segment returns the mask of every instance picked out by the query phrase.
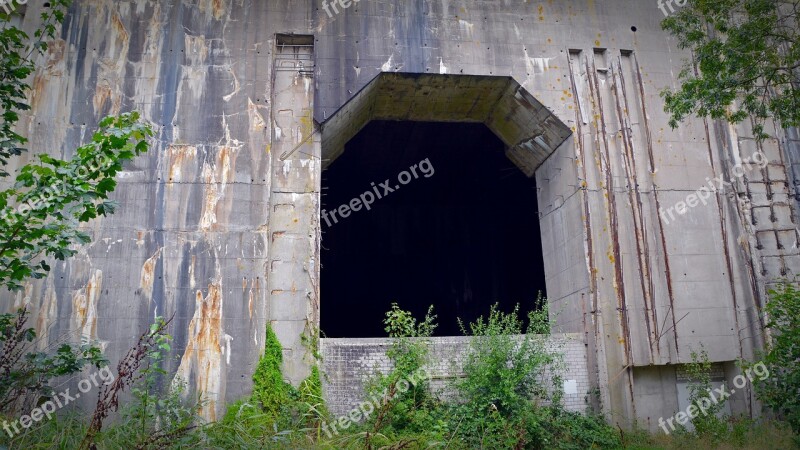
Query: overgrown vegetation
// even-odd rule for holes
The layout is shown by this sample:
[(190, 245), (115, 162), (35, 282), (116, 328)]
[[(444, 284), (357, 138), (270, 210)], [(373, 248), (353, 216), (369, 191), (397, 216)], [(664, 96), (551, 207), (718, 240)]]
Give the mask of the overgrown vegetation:
[(768, 450), (775, 449), (788, 450), (796, 448), (793, 442), (791, 429), (782, 422), (763, 422), (741, 418), (729, 418), (727, 422), (730, 430), (722, 439), (714, 436), (685, 432), (678, 432), (667, 435), (663, 433), (651, 434), (644, 430), (638, 430), (634, 432), (622, 432), (622, 448), (636, 450), (692, 450), (719, 449)]
[(22, 30), (9, 24), (10, 15), (0, 10), (0, 68), (0, 105), (3, 111), (3, 122), (0, 126), (0, 177), (5, 177), (9, 175), (5, 168), (11, 158), (20, 155), (27, 149), (23, 147), (29, 139), (17, 132), (16, 127), (19, 120), (19, 112), (30, 110), (26, 93), (30, 88), (30, 76), (36, 68), (33, 56), (44, 53), (48, 47), (47, 40), (54, 38), (56, 31), (56, 24), (62, 22), (71, 0), (53, 0), (40, 11), (42, 22), (32, 39)]
[(98, 348), (87, 344), (76, 347), (66, 344), (60, 346), (53, 354), (35, 351), (31, 347), (36, 335), (34, 330), (26, 326), (28, 311), (22, 308), (16, 315), (8, 314), (0, 315), (0, 412), (6, 415), (17, 415), (22, 411), (26, 411), (52, 398), (55, 394), (49, 383), (54, 378), (73, 374), (88, 366), (99, 368), (107, 363), (105, 359)]
[[(800, 436), (800, 291), (794, 283), (781, 283), (776, 289), (770, 291), (770, 300), (764, 308), (771, 339), (767, 342), (765, 351), (760, 361), (766, 366), (770, 376), (754, 382), (758, 398), (779, 416), (788, 422), (796, 435)], [(800, 447), (800, 439), (796, 442)]]
[[(166, 332), (169, 322), (159, 318), (118, 363), (114, 372), (104, 366), (111, 377), (98, 386), (97, 400), (94, 413), (87, 419), (85, 415), (64, 411), (65, 415), (42, 421), (12, 436), (6, 432), (0, 433), (0, 444), (13, 448), (78, 448), (82, 449), (103, 448), (138, 448), (142, 449), (165, 448), (169, 446), (181, 447), (185, 443), (199, 443), (199, 437), (190, 433), (197, 425), (196, 405), (187, 405), (181, 398), (182, 386), (177, 385), (172, 388), (162, 389), (158, 379), (164, 372), (160, 365), (169, 347), (170, 336)], [(120, 416), (111, 426), (103, 427), (109, 416), (119, 410)], [(20, 413), (12, 415), (4, 413), (0, 416), (0, 420), (15, 421)], [(121, 403), (122, 392), (132, 392), (132, 401)]]
[(712, 389), (711, 377), (712, 365), (704, 348), (699, 351), (691, 351), (692, 362), (685, 365), (690, 381), (688, 387), (690, 404), (704, 412), (691, 420), (696, 436), (706, 436), (714, 442), (721, 440), (728, 432), (728, 425), (725, 419), (719, 416), (727, 400), (713, 401), (710, 393)]
[[(200, 399), (182, 402), (180, 381), (165, 391), (157, 385), (162, 352), (168, 349), (168, 336), (156, 337), (147, 351), (131, 353), (147, 358), (119, 363), (124, 367), (143, 367), (136, 377), (120, 384), (133, 387), (134, 401), (123, 408), (120, 417), (88, 433), (85, 421), (74, 415), (48, 421), (35, 430), (10, 440), (0, 436), (0, 443), (13, 448), (76, 448), (87, 434), (98, 448), (159, 448), (248, 449), (252, 448), (377, 449), (412, 449), (435, 448), (468, 449), (582, 449), (791, 448), (791, 430), (778, 423), (761, 423), (728, 417), (718, 423), (726, 432), (695, 422), (696, 431), (654, 435), (642, 431), (626, 432), (609, 426), (600, 416), (566, 411), (560, 400), (560, 380), (556, 375), (561, 355), (548, 337), (547, 309), (529, 313), (526, 328), (517, 309), (506, 313), (493, 306), (488, 315), (461, 327), (471, 338), (461, 368), (463, 374), (448, 387), (454, 395), (442, 396), (432, 388), (429, 368), (434, 366), (428, 341), (436, 326), (432, 308), (421, 321), (394, 304), (384, 320), (386, 332), (394, 339), (387, 353), (393, 364), (389, 372), (376, 375), (366, 386), (367, 402), (363, 403), (349, 425), (327, 412), (322, 397), (322, 376), (317, 366), (312, 366), (311, 375), (295, 389), (281, 376), (282, 347), (274, 332), (268, 328), (266, 349), (255, 374), (253, 395), (231, 405), (223, 419), (216, 423), (204, 423), (197, 414)], [(690, 400), (700, 402), (709, 382), (710, 364), (702, 351), (695, 354), (689, 372), (695, 383)], [(119, 403), (107, 393), (120, 391), (113, 384), (98, 403), (98, 411)]]
[(373, 400), (374, 411), (366, 418), (362, 431), (364, 448), (381, 447), (394, 444), (407, 446), (421, 442), (443, 442), (447, 426), (437, 415), (442, 405), (432, 396), (429, 387), (429, 373), (423, 368), (428, 361), (429, 345), (427, 338), (431, 337), (436, 327), (435, 318), (432, 305), (423, 320), (418, 322), (410, 312), (400, 309), (397, 304), (392, 304), (391, 310), (387, 312), (384, 322), (386, 332), (394, 341), (386, 353), (394, 366), (389, 373), (376, 375), (368, 384), (366, 390), (367, 398), (377, 399), (377, 403)]
[(254, 384), (252, 397), (260, 406), (264, 413), (277, 417), (282, 406), (288, 403), (292, 387), (283, 380), (282, 369), (283, 356), (282, 347), (270, 325), (267, 325), (265, 351), (258, 363), (253, 379)]
[[(64, 260), (78, 252), (78, 246), (90, 242), (90, 236), (79, 228), (94, 218), (113, 214), (117, 204), (108, 198), (116, 187), (115, 177), (125, 162), (148, 150), (147, 139), (154, 134), (149, 126), (141, 122), (137, 112), (102, 119), (89, 143), (74, 149), (36, 149), (35, 160), (27, 164), (17, 161), (16, 179), (0, 192), (0, 290), (18, 291), (31, 279), (41, 279), (48, 275), (53, 260)], [(35, 330), (27, 325), (29, 312), (26, 306), (15, 312), (0, 314), (0, 417), (17, 417), (23, 411), (39, 411), (38, 406), (51, 405), (56, 399), (52, 385), (55, 378), (74, 375), (89, 367), (106, 368), (107, 361), (93, 342), (83, 342), (79, 345), (38, 341)], [(0, 127), (0, 178), (11, 177), (12, 171), (6, 168), (26, 151), (27, 137), (19, 133), (20, 112), (29, 111), (28, 93), (36, 59), (48, 49), (47, 41), (55, 36), (58, 25), (64, 18), (70, 0), (54, 0), (43, 5), (40, 13), (41, 23), (32, 38), (9, 21), (10, 15), (0, 13), (0, 100), (3, 121)], [(102, 418), (95, 413), (83, 446), (91, 444), (91, 433), (102, 425)], [(65, 150), (74, 156), (63, 161), (47, 154)], [(116, 401), (107, 408), (116, 409)], [(137, 349), (146, 352), (147, 346)]]
[[(222, 420), (218, 423), (206, 424), (196, 433), (197, 439), (202, 442), (201, 448), (236, 448), (289, 447), (318, 441), (322, 435), (321, 425), (328, 414), (322, 395), (322, 383), (320, 371), (316, 365), (312, 365), (310, 375), (296, 388), (284, 380), (282, 372), (283, 348), (270, 324), (266, 330), (265, 352), (260, 359), (253, 377), (253, 391), (251, 395), (236, 402), (229, 406)], [(316, 342), (309, 342), (309, 337), (304, 337), (304, 342), (316, 359)]]
[(565, 410), (561, 402), (561, 378), (556, 374), (563, 366), (558, 348), (548, 348), (549, 322), (546, 302), (540, 300), (540, 309), (528, 313), (528, 326), (526, 330), (516, 308), (510, 313), (503, 313), (494, 305), (486, 319), (482, 317), (467, 327), (462, 324), (463, 334), (473, 336), (463, 369), (463, 378), (455, 384), (463, 401), (453, 407), (457, 419), (461, 426), (457, 436), (464, 448), (573, 449), (620, 447), (617, 433), (602, 420), (591, 415), (586, 416)]

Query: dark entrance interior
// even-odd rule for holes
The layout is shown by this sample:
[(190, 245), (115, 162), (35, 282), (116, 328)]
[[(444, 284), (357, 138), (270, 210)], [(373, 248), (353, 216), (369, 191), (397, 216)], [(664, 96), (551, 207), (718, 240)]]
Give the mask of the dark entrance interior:
[[(491, 305), (497, 303), (507, 312), (519, 303), (523, 311), (533, 309), (538, 293), (546, 294), (535, 180), (527, 177), (504, 155), (504, 145), (484, 124), (372, 121), (346, 145), (345, 152), (323, 172), (321, 282), (321, 328), (323, 336), (331, 338), (385, 337), (382, 321), (392, 302), (421, 318), (432, 303), (438, 316), (437, 336), (461, 335), (456, 318), (467, 323), (488, 312)], [(376, 198), (367, 211), (361, 202), (355, 204), (356, 212), (339, 211), (341, 205), (348, 205), (369, 191)], [(393, 192), (384, 193), (385, 179)], [(415, 165), (416, 178), (409, 168)]]

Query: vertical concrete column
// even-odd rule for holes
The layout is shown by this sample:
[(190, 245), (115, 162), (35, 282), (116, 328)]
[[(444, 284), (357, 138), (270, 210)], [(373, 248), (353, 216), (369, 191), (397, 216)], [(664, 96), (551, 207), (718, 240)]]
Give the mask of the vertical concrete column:
[(268, 315), (272, 326), (284, 349), (284, 376), (295, 386), (308, 375), (311, 360), (301, 338), (304, 333), (316, 333), (318, 321), (319, 240), (320, 142), (316, 134), (313, 119), (314, 77), (313, 36), (279, 35), (276, 40), (272, 94), (272, 145), (270, 152), (272, 157), (269, 232), (269, 260), (267, 270), (268, 296)]

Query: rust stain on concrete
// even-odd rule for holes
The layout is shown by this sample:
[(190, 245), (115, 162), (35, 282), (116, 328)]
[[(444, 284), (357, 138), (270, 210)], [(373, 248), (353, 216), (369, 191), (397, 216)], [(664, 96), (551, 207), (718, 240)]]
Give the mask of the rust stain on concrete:
[[(102, 288), (103, 274), (101, 270), (95, 270), (85, 287), (74, 293), (72, 300), (72, 322), (73, 328), (80, 336), (82, 341), (97, 341), (97, 307)], [(102, 342), (99, 348), (104, 349), (105, 345)]]
[(237, 149), (228, 146), (220, 147), (215, 161), (208, 161), (204, 162), (201, 176), (205, 184), (202, 211), (200, 222), (200, 229), (203, 231), (210, 231), (216, 226), (218, 218), (218, 204), (223, 199), (227, 185), (233, 180), (235, 172), (234, 168), (235, 164)]
[(25, 282), (23, 285), (23, 290), (16, 293), (15, 295), (14, 306), (13, 308), (15, 311), (21, 308), (30, 306), (31, 300), (31, 295), (33, 286), (31, 282)]
[(58, 308), (57, 307), (57, 297), (53, 279), (51, 276), (48, 280), (46, 289), (38, 312), (36, 324), (36, 332), (39, 339), (37, 346), (40, 351), (44, 351), (49, 346), (49, 331), (51, 324), (54, 324), (57, 319)]
[(206, 14), (207, 18), (211, 19), (212, 17), (216, 20), (220, 20), (224, 17), (227, 10), (227, 6), (225, 0), (199, 0), (197, 5), (199, 10), (200, 11)]
[(163, 247), (157, 250), (150, 258), (146, 260), (142, 267), (140, 278), (140, 292), (147, 297), (148, 300), (152, 300), (153, 288), (154, 288), (155, 268), (158, 259), (162, 252)]
[(179, 367), (177, 371), (175, 381), (182, 380), (189, 382), (193, 379), (196, 392), (202, 393), (204, 402), (198, 413), (207, 420), (216, 421), (216, 407), (218, 400), (223, 399), (222, 366), (221, 361), (224, 350), (221, 343), (224, 338), (222, 330), (222, 308), (223, 300), (220, 282), (209, 284), (207, 296), (203, 297), (202, 291), (197, 290), (195, 313), (188, 326), (188, 342)]
[(31, 96), (31, 107), (33, 111), (42, 106), (44, 90), (45, 85), (48, 80), (59, 77), (63, 74), (63, 66), (66, 43), (62, 38), (48, 43), (48, 48), (45, 57), (44, 65), (37, 71), (33, 81)]
[(130, 37), (129, 32), (125, 27), (118, 12), (113, 12), (110, 17), (111, 27), (109, 36), (104, 40), (105, 50), (104, 55), (98, 55), (97, 70), (97, 83), (93, 100), (94, 111), (97, 116), (102, 116), (110, 114), (119, 114), (123, 97), (121, 91), (124, 78), (128, 56)]
[[(169, 145), (167, 152), (169, 156), (167, 186), (172, 187), (174, 182), (181, 182), (185, 167), (183, 166), (187, 163), (195, 159), (197, 152), (197, 147), (189, 145)], [(193, 174), (188, 174), (187, 179), (194, 179)]]

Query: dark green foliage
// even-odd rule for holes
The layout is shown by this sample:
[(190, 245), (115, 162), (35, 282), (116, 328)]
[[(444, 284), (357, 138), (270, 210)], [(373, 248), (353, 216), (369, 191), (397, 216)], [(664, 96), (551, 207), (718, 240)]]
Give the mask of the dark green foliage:
[(259, 403), (265, 414), (276, 417), (280, 411), (282, 406), (288, 403), (292, 389), (291, 385), (285, 382), (281, 371), (283, 362), (282, 347), (270, 324), (266, 331), (265, 353), (260, 359), (253, 377), (254, 384), (253, 391), (253, 399)]
[(531, 421), (534, 431), (539, 431), (538, 435), (531, 433), (539, 443), (530, 448), (566, 450), (601, 449), (617, 449), (622, 447), (619, 433), (615, 429), (608, 425), (602, 417), (590, 414), (585, 415), (575, 412), (566, 411), (558, 407), (545, 407), (540, 410), (538, 417)]
[[(364, 426), (356, 429), (345, 442), (358, 444), (366, 448), (395, 445), (399, 448), (427, 448), (431, 446), (496, 449), (515, 448), (551, 449), (620, 448), (620, 436), (600, 418), (565, 411), (559, 403), (560, 395), (548, 395), (548, 391), (559, 392), (559, 389), (547, 389), (545, 371), (559, 366), (559, 352), (546, 346), (549, 329), (548, 311), (540, 298), (541, 310), (529, 313), (527, 329), (523, 324), (516, 309), (510, 313), (504, 313), (493, 307), (488, 315), (461, 329), (473, 336), (460, 380), (455, 384), (456, 400), (443, 401), (430, 394), (427, 377), (404, 394), (397, 388), (400, 380), (420, 377), (412, 375), (430, 363), (425, 338), (432, 334), (434, 318), (431, 313), (420, 324), (407, 312), (394, 305), (385, 320), (387, 332), (396, 339), (387, 354), (394, 363), (394, 368), (389, 374), (378, 376), (368, 389), (370, 395), (388, 399)], [(557, 377), (549, 381), (560, 389), (560, 381)]]
[(761, 360), (769, 372), (768, 376), (753, 380), (758, 398), (771, 408), (788, 422), (796, 435), (800, 435), (800, 292), (794, 284), (784, 283), (769, 292), (771, 297), (765, 309), (767, 325), (773, 339), (767, 343), (766, 351)]
[(66, 344), (59, 346), (55, 353), (51, 354), (34, 350), (36, 332), (26, 326), (28, 315), (27, 309), (21, 309), (15, 314), (0, 314), (0, 414), (15, 415), (23, 408), (34, 406), (53, 397), (54, 392), (49, 383), (51, 379), (80, 372), (87, 365), (99, 368), (107, 363), (99, 349), (88, 344), (75, 347)]
[[(473, 336), (463, 371), (464, 375), (457, 387), (464, 396), (467, 403), (476, 407), (482, 411), (496, 410), (505, 417), (515, 414), (528, 406), (532, 398), (547, 399), (547, 392), (541, 381), (545, 369), (558, 362), (556, 353), (546, 347), (546, 337), (532, 333), (524, 334), (522, 319), (519, 318), (517, 306), (511, 313), (502, 313), (495, 304), (486, 319), (481, 317), (467, 329), (462, 324), (461, 328), (465, 335)], [(529, 313), (529, 327), (541, 329), (541, 323), (548, 324), (547, 310)]]
[[(47, 258), (62, 260), (75, 254), (75, 245), (89, 243), (89, 235), (78, 230), (78, 226), (99, 216), (112, 215), (117, 204), (107, 199), (116, 186), (114, 178), (125, 162), (148, 150), (147, 138), (153, 135), (151, 127), (140, 122), (138, 112), (102, 119), (91, 141), (77, 149), (70, 160), (60, 160), (47, 154), (60, 149), (36, 149), (38, 161), (21, 166), (13, 187), (0, 191), (0, 288), (19, 290), (26, 279), (45, 277), (50, 269)], [(22, 154), (27, 138), (15, 132), (20, 112), (30, 110), (27, 98), (31, 74), (35, 71), (34, 57), (47, 49), (46, 40), (55, 37), (57, 23), (62, 21), (70, 0), (51, 0), (41, 13), (42, 23), (32, 39), (23, 31), (9, 24), (7, 15), (0, 14), (0, 104), (3, 110), (3, 121), (0, 127), (0, 178), (10, 175), (4, 170), (10, 158)]]
[(55, 24), (62, 22), (67, 8), (71, 4), (71, 0), (50, 0), (48, 5), (42, 9), (41, 16), (43, 22), (40, 28), (35, 32), (33, 41), (19, 28), (8, 25), (9, 16), (0, 12), (0, 63), (0, 104), (3, 121), (0, 127), (0, 177), (9, 176), (3, 168), (11, 157), (20, 155), (25, 150), (22, 146), (27, 142), (27, 138), (14, 131), (19, 118), (18, 111), (26, 111), (30, 109), (27, 96), (29, 77), (35, 70), (33, 54), (43, 54), (47, 49), (46, 39), (55, 37), (56, 28)]
[(439, 412), (440, 404), (432, 395), (429, 388), (429, 374), (423, 367), (428, 362), (429, 344), (427, 338), (431, 337), (436, 327), (432, 305), (423, 320), (419, 323), (410, 312), (400, 309), (397, 304), (392, 304), (392, 309), (387, 313), (384, 322), (386, 332), (393, 339), (391, 347), (387, 351), (387, 355), (394, 365), (388, 374), (379, 374), (366, 385), (367, 398), (379, 399), (374, 412), (365, 419), (364, 429), (369, 433), (365, 438), (365, 445), (383, 445), (391, 441), (402, 440), (406, 437), (413, 440), (422, 439), (429, 442), (442, 441), (446, 430), (446, 423)]
[(692, 362), (685, 365), (690, 382), (688, 386), (690, 403), (700, 410), (706, 412), (692, 419), (695, 435), (706, 436), (715, 441), (721, 440), (728, 432), (728, 425), (725, 418), (718, 417), (727, 400), (712, 401), (709, 393), (712, 389), (711, 378), (711, 372), (712, 366), (707, 353), (704, 348), (699, 352), (691, 351)]
[(694, 61), (680, 73), (681, 87), (676, 92), (669, 89), (662, 92), (673, 128), (686, 117), (693, 114), (737, 123), (750, 116), (756, 120), (755, 133), (759, 138), (764, 138), (763, 125), (765, 119), (772, 117), (785, 127), (800, 126), (800, 71), (800, 43), (797, 38), (800, 31), (800, 0), (692, 0), (670, 17), (664, 20), (662, 26), (676, 38), (680, 48), (691, 50)]
[[(463, 401), (452, 409), (459, 425), (458, 436), (467, 446), (477, 448), (552, 448), (556, 443), (555, 437), (581, 440), (567, 434), (572, 430), (564, 424), (565, 417), (574, 417), (561, 410), (559, 395), (552, 396), (548, 394), (545, 369), (559, 367), (560, 361), (558, 351), (547, 348), (547, 336), (540, 333), (549, 331), (548, 311), (543, 301), (541, 310), (529, 312), (528, 327), (524, 329), (517, 307), (510, 313), (502, 313), (495, 304), (486, 319), (482, 317), (467, 327), (461, 326), (464, 333), (473, 336), (463, 370), (463, 376), (456, 386)], [(560, 379), (556, 377), (550, 380), (556, 393), (560, 391)], [(558, 426), (556, 419), (563, 421)], [(541, 406), (548, 402), (552, 406)]]
[[(38, 161), (22, 166), (13, 185), (0, 192), (0, 290), (19, 290), (26, 280), (46, 277), (53, 259), (63, 260), (77, 253), (76, 245), (88, 243), (91, 237), (79, 230), (80, 224), (114, 212), (116, 204), (108, 199), (116, 184), (114, 177), (122, 168), (122, 164), (148, 149), (147, 138), (153, 134), (149, 126), (139, 122), (139, 114), (134, 112), (104, 119), (89, 143), (78, 148), (70, 160), (60, 160), (47, 155), (60, 149), (36, 149)], [(0, 314), (0, 414), (15, 415), (21, 407), (27, 409), (54, 395), (50, 383), (53, 378), (76, 374), (89, 364), (98, 367), (106, 363), (99, 349), (86, 342), (79, 346), (62, 344), (52, 352), (47, 343), (36, 342), (35, 329), (26, 327), (28, 310), (23, 309), (14, 314)], [(17, 133), (19, 113), (30, 109), (27, 97), (35, 67), (34, 60), (47, 50), (46, 40), (53, 38), (69, 4), (70, 0), (51, 0), (40, 7), (41, 22), (32, 39), (23, 31), (9, 23), (9, 15), (0, 13), (0, 103), (3, 119), (0, 129), (0, 178), (10, 175), (5, 169), (10, 158), (22, 154), (27, 138)], [(4, 2), (13, 10), (19, 3)], [(48, 347), (50, 352), (37, 351), (36, 347)]]
[(116, 186), (115, 176), (122, 168), (122, 164), (148, 149), (146, 138), (153, 134), (149, 126), (140, 123), (138, 112), (103, 119), (91, 142), (78, 148), (74, 157), (66, 162), (44, 154), (38, 155), (39, 162), (26, 165), (21, 169), (14, 186), (0, 192), (0, 286), (11, 290), (20, 289), (25, 279), (45, 277), (50, 268), (44, 256), (62, 260), (75, 254), (74, 244), (84, 244), (90, 241), (90, 236), (78, 229), (79, 224), (114, 212), (116, 203), (107, 199)]

